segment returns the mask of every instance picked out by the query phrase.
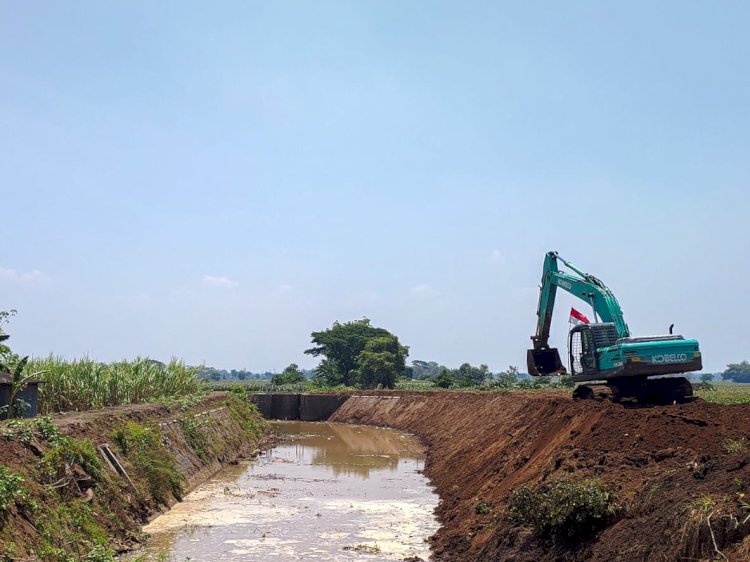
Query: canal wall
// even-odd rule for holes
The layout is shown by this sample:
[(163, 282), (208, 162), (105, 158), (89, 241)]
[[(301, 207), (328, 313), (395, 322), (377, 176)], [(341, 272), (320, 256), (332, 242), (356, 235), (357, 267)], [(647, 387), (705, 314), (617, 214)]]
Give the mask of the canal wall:
[[(609, 562), (724, 559), (734, 562), (750, 560), (750, 524), (746, 510), (736, 500), (750, 481), (750, 447), (726, 445), (747, 442), (750, 425), (750, 405), (728, 406), (697, 401), (682, 405), (642, 408), (631, 408), (610, 402), (576, 401), (563, 392), (431, 392), (415, 393), (373, 392), (349, 397), (328, 421), (390, 427), (416, 434), (427, 448), (426, 472), (441, 499), (437, 514), (442, 526), (431, 542), (437, 560), (461, 561), (510, 560), (517, 562), (556, 560)], [(559, 480), (581, 482), (594, 478), (612, 492), (618, 510), (606, 527), (579, 543), (540, 539), (529, 527), (514, 523), (508, 515), (509, 499), (516, 490)], [(698, 497), (711, 508), (697, 508)]]
[(284, 420), (319, 421), (327, 421), (351, 395), (345, 394), (289, 393), (267, 393), (265, 394), (255, 394), (250, 397), (251, 402), (256, 405), (261, 414), (267, 419)]

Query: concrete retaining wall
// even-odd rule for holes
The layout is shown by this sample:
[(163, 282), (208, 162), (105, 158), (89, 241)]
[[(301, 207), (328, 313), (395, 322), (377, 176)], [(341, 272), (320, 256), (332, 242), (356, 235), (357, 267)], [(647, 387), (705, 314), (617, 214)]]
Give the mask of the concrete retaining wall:
[(269, 419), (315, 421), (324, 421), (334, 414), (343, 403), (348, 399), (350, 395), (332, 394), (308, 394), (275, 393), (271, 394), (254, 394), (250, 400), (256, 405), (263, 416)]

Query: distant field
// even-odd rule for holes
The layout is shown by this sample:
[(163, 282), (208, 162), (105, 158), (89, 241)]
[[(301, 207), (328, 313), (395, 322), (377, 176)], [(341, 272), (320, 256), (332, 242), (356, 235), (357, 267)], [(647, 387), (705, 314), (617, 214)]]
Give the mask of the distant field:
[[(268, 381), (207, 381), (206, 385), (210, 390), (221, 391), (275, 392), (357, 392), (356, 388), (337, 387), (327, 388), (318, 386), (309, 381), (298, 385), (290, 385), (274, 386)], [(717, 382), (703, 389), (700, 384), (696, 384), (695, 394), (699, 397), (708, 402), (723, 404), (743, 404), (750, 403), (750, 383), (738, 383)], [(430, 381), (400, 381), (396, 383), (396, 389), (416, 391), (421, 390), (470, 391), (478, 389), (476, 387), (457, 389), (442, 389), (437, 387)], [(540, 391), (551, 390), (559, 390), (559, 387), (525, 388), (516, 388), (511, 390), (536, 390)], [(482, 390), (497, 391), (506, 391), (509, 389), (488, 388)]]
[(734, 383), (718, 382), (711, 385), (711, 390), (700, 389), (695, 392), (697, 396), (708, 402), (723, 404), (743, 404), (750, 403), (750, 383)]

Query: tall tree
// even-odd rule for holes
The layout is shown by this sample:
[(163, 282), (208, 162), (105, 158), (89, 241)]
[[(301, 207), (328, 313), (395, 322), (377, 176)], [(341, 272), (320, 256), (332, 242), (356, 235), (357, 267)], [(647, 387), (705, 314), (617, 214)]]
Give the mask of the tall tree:
[(272, 384), (276, 385), (293, 384), (297, 384), (305, 381), (304, 372), (299, 368), (297, 364), (293, 363), (284, 369), (282, 373), (274, 375), (271, 380)]
[[(331, 328), (311, 333), (312, 342), (316, 345), (304, 352), (317, 358), (322, 355), (323, 359), (316, 370), (316, 377), (327, 384), (334, 385), (340, 384), (352, 386), (357, 382), (360, 355), (365, 349), (368, 342), (377, 338), (396, 338), (388, 330), (371, 326), (369, 318), (342, 323), (335, 322)], [(402, 346), (405, 360), (408, 348)], [(404, 370), (402, 362), (401, 372)]]
[(750, 363), (746, 360), (739, 363), (728, 365), (726, 370), (720, 374), (723, 380), (731, 380), (735, 382), (750, 382)]
[(385, 388), (394, 388), (396, 379), (405, 371), (405, 360), (409, 350), (400, 344), (397, 337), (389, 335), (373, 338), (367, 342), (364, 349), (357, 357), (358, 366), (354, 373), (358, 383), (365, 388), (373, 388), (379, 385)]

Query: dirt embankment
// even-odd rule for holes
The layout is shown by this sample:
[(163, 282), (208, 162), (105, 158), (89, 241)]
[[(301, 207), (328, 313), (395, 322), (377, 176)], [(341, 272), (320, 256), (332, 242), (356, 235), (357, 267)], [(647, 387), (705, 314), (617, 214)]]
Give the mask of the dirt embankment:
[[(575, 401), (561, 393), (416, 393), (412, 394), (351, 397), (336, 413), (331, 421), (387, 426), (418, 434), (428, 448), (427, 473), (442, 498), (437, 512), (443, 528), (433, 538), (434, 550), (440, 560), (510, 560), (527, 562), (545, 560), (584, 560), (607, 561), (750, 560), (750, 435), (750, 406), (724, 406), (697, 401), (684, 405), (635, 409), (605, 402)], [(594, 476), (616, 492), (622, 511), (607, 527), (588, 541), (572, 546), (546, 542), (536, 537), (530, 529), (512, 525), (506, 515), (509, 494), (521, 485), (534, 485), (557, 478), (582, 479)]]
[[(56, 416), (50, 422), (44, 419), (3, 422), (0, 426), (0, 560), (102, 561), (111, 559), (113, 551), (127, 550), (140, 540), (142, 525), (175, 503), (181, 496), (206, 480), (226, 464), (255, 452), (264, 445), (267, 433), (257, 411), (244, 400), (227, 394), (214, 394), (197, 403), (188, 401), (171, 405), (140, 405)], [(107, 444), (115, 458), (107, 461), (98, 446)]]

